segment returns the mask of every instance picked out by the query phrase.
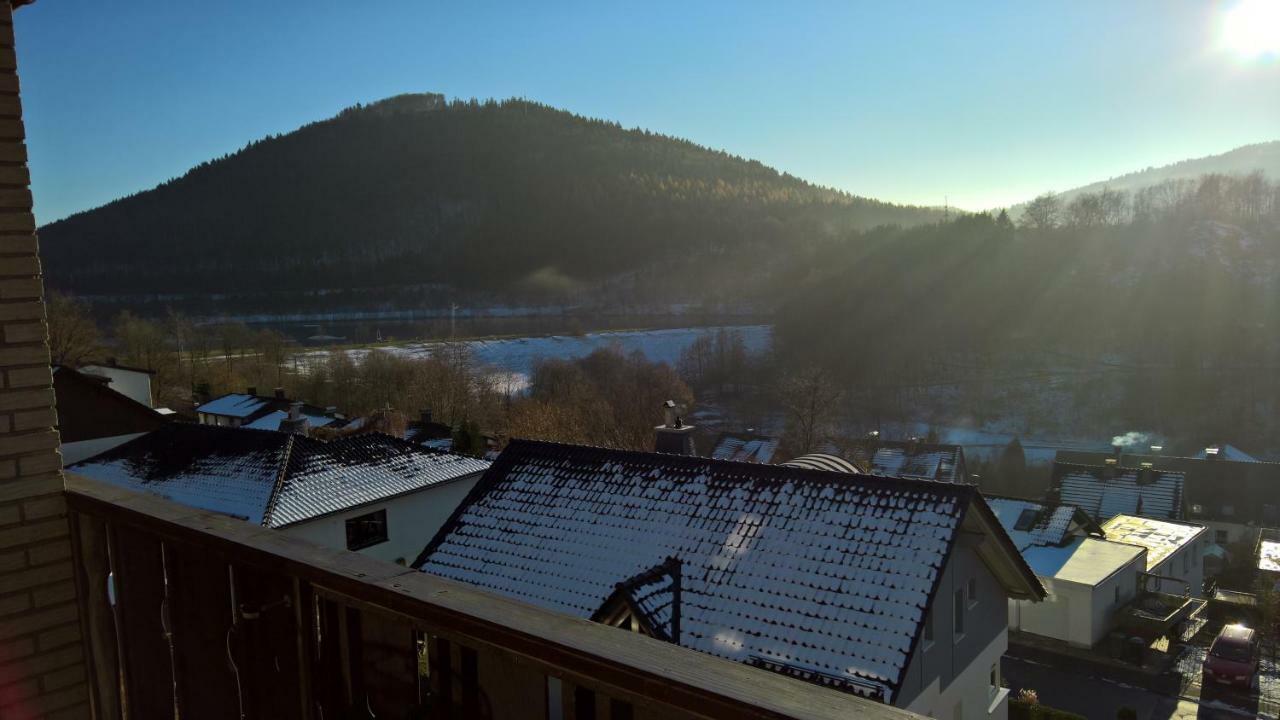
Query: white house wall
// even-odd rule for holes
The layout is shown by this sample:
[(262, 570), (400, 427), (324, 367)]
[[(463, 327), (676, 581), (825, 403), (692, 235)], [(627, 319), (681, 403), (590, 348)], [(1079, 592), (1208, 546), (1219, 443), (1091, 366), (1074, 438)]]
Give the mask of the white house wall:
[(151, 376), (146, 373), (107, 366), (94, 366), (82, 367), (82, 372), (108, 378), (108, 387), (148, 407), (154, 407), (151, 390)]
[(283, 532), (329, 547), (342, 550), (346, 550), (346, 520), (385, 509), (387, 513), (387, 541), (358, 550), (360, 553), (386, 561), (412, 563), (430, 540), (458, 506), (479, 479), (477, 475), (432, 486), (421, 490), (334, 514), (284, 527)]
[[(1077, 647), (1092, 647), (1104, 638), (1113, 626), (1115, 612), (1135, 596), (1138, 583), (1138, 573), (1145, 568), (1145, 554), (1139, 556), (1102, 582), (1092, 586), (1045, 578), (1040, 578), (1049, 596), (1042, 602), (1010, 601), (1008, 608), (1010, 628), (1063, 641)], [(1117, 586), (1120, 590), (1118, 603), (1115, 596)]]

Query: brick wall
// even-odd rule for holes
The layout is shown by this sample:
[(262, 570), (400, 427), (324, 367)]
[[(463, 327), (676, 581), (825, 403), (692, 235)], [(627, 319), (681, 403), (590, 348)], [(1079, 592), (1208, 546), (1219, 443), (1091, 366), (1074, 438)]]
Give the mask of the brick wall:
[(84, 718), (90, 715), (73, 575), (69, 529), (66, 516), (51, 378), (38, 255), (20, 104), (11, 5), (0, 1), (0, 380), (0, 568), (0, 718)]

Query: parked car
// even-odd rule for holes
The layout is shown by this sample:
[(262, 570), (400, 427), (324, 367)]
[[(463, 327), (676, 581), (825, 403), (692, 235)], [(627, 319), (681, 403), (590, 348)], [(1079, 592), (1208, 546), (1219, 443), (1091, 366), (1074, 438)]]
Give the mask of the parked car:
[(1225, 625), (1211, 645), (1203, 664), (1204, 678), (1218, 683), (1239, 686), (1246, 688), (1251, 687), (1258, 667), (1257, 636), (1254, 630), (1242, 624)]

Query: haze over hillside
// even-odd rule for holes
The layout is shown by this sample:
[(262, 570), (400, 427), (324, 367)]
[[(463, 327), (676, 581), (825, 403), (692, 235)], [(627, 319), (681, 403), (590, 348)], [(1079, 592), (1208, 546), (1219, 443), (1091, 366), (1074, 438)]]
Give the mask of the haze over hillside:
[[(1208, 174), (1244, 175), (1258, 170), (1271, 180), (1280, 180), (1280, 140), (1242, 146), (1220, 154), (1184, 160), (1159, 167), (1150, 167), (1058, 193), (1064, 205), (1082, 194), (1099, 192), (1105, 189), (1130, 193), (1171, 180), (1192, 180)], [(1027, 202), (1023, 202), (1011, 207), (1010, 211), (1015, 217), (1020, 215)]]
[(879, 202), (820, 187), (748, 160), (679, 140), (523, 101), (447, 102), (440, 95), (406, 95), (342, 112), (336, 117), (256, 142), (157, 187), (45, 226), (40, 230), (50, 286), (103, 301), (138, 307), (148, 300), (204, 312), (443, 306), (455, 300), (474, 304), (741, 301), (752, 298), (813, 241), (887, 223), (912, 225), (940, 218), (940, 211)]

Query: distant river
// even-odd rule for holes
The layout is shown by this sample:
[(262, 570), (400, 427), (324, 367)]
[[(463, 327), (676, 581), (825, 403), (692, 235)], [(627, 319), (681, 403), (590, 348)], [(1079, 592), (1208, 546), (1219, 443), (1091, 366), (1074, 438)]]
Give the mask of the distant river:
[[(616, 346), (626, 353), (638, 351), (651, 361), (676, 364), (684, 350), (700, 337), (714, 334), (722, 329), (732, 330), (741, 334), (748, 353), (760, 354), (768, 348), (772, 335), (772, 325), (735, 325), (586, 333), (581, 335), (556, 335), (460, 341), (470, 352), (477, 364), (489, 368), (513, 390), (523, 389), (536, 362), (541, 359), (571, 359), (585, 356), (600, 348)], [(383, 351), (418, 356), (428, 355), (444, 347), (444, 342), (431, 341), (378, 348)], [(328, 355), (328, 350), (305, 354), (308, 359), (319, 360)], [(347, 351), (357, 360), (370, 351), (364, 348)]]

